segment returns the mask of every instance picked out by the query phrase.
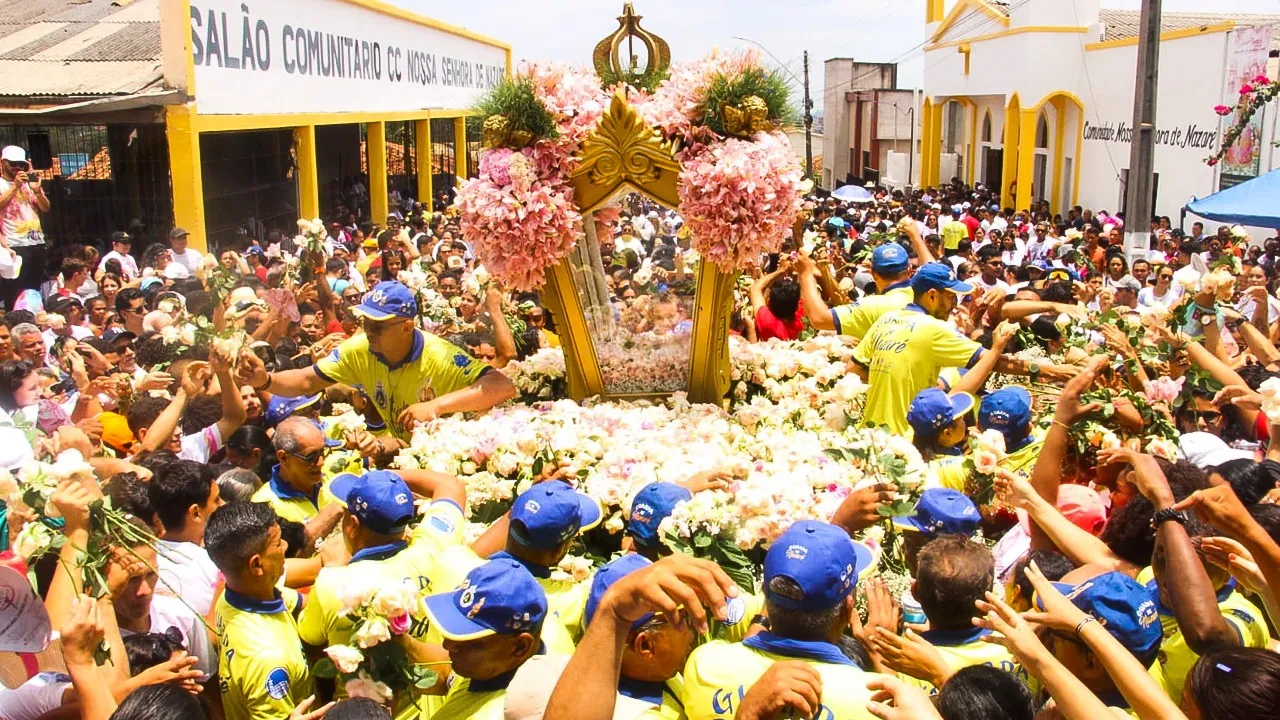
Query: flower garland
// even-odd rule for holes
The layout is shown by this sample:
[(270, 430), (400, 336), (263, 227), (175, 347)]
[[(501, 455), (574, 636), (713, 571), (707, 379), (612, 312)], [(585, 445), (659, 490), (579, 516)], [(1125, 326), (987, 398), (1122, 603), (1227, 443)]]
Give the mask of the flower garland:
[[(1274, 81), (1261, 73), (1250, 82), (1243, 84), (1239, 90), (1239, 101), (1235, 106), (1219, 105), (1213, 109), (1216, 114), (1224, 117), (1235, 112), (1235, 121), (1223, 134), (1220, 147), (1214, 154), (1204, 160), (1211, 167), (1218, 164), (1232, 149), (1250, 123), (1253, 116), (1280, 94), (1280, 81)], [(1280, 146), (1280, 139), (1273, 144)]]

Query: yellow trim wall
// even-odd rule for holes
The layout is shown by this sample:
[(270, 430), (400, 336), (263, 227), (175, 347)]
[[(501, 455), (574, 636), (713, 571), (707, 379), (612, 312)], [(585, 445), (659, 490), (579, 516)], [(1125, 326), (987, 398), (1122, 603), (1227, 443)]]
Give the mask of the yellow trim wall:
[(198, 132), (193, 126), (193, 118), (190, 107), (183, 105), (166, 107), (166, 127), (172, 182), (173, 202), (175, 225), (186, 229), (190, 234), (190, 244), (198, 250), (206, 251), (202, 171)]
[(415, 121), (415, 146), (417, 158), (418, 190), (418, 199), (429, 211), (433, 206), (433, 199), (432, 146), (430, 124), (429, 118)]
[(389, 212), (386, 145), (385, 140), (385, 122), (366, 122), (366, 148), (369, 184), (371, 220), (376, 223), (384, 222)]
[(1088, 28), (1071, 26), (1020, 26), (977, 36), (942, 42), (931, 43), (924, 48), (926, 52), (939, 49), (966, 45), (972, 43), (987, 41), (1005, 37), (1028, 33), (1061, 33), (1080, 34), (1088, 32)]
[(1065, 156), (1063, 145), (1065, 138), (1066, 116), (1066, 99), (1060, 96), (1054, 98), (1051, 102), (1056, 114), (1056, 130), (1053, 148), (1052, 165), (1052, 193), (1046, 193), (1052, 212), (1062, 212), (1063, 208), (1059, 207), (1062, 194), (1062, 168)]
[(973, 10), (978, 11), (986, 15), (991, 19), (1008, 27), (1010, 23), (1010, 17), (983, 0), (960, 0), (931, 36), (931, 41), (936, 41), (945, 34), (945, 32), (955, 25), (966, 10)]
[[(1233, 21), (1227, 21), (1222, 23), (1165, 32), (1160, 34), (1160, 40), (1165, 41), (1232, 30), (1237, 24)], [(1085, 50), (1089, 51), (1137, 45), (1140, 38), (1134, 37), (1110, 40), (1085, 44)]]

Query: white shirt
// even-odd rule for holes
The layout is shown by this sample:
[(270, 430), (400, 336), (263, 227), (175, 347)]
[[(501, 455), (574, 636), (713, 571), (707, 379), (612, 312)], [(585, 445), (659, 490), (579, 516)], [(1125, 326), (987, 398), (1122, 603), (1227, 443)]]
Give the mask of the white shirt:
[(139, 271), (136, 261), (131, 255), (122, 254), (113, 250), (105, 254), (101, 259), (100, 266), (105, 267), (106, 262), (113, 259), (119, 262), (123, 273), (123, 277), (127, 282), (138, 277)]
[(181, 450), (178, 454), (179, 458), (204, 463), (208, 463), (211, 456), (221, 448), (222, 439), (218, 425), (214, 424), (194, 434), (184, 436), (181, 440)]
[(982, 275), (979, 274), (965, 281), (984, 291), (989, 290), (994, 288), (998, 288), (1002, 290), (1007, 294), (1011, 292), (1009, 285), (998, 277), (994, 282), (989, 284), (984, 281)]
[(184, 251), (180, 252), (171, 249), (171, 255), (174, 261), (179, 263), (185, 267), (191, 273), (195, 273), (199, 266), (202, 259), (202, 254), (191, 247), (187, 247)]
[(1156, 296), (1154, 286), (1143, 287), (1138, 294), (1138, 301), (1140, 306), (1145, 307), (1157, 307), (1167, 308), (1173, 305), (1177, 301), (1181, 294), (1181, 290), (1175, 286), (1171, 285), (1162, 296)]
[(62, 706), (65, 693), (72, 688), (70, 677), (61, 673), (49, 672), (42, 672), (29, 679), (18, 688), (12, 689), (0, 685), (0, 716), (6, 720), (34, 720)]
[(191, 542), (173, 542), (160, 539), (157, 543), (157, 569), (159, 580), (156, 589), (157, 596), (164, 595), (180, 597), (202, 615), (207, 615), (212, 606), (220, 573), (204, 548)]

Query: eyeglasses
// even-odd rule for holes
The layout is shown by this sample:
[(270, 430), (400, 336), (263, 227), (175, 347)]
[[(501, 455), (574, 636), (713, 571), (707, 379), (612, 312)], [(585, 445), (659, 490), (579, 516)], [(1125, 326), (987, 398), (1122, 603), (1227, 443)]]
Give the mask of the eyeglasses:
[(290, 452), (286, 453), (301, 461), (307, 465), (319, 465), (324, 455), (324, 450), (323, 448), (306, 455), (300, 454), (296, 452)]
[(367, 335), (380, 335), (396, 325), (396, 323), (383, 321), (379, 321), (365, 320), (362, 324), (362, 328)]

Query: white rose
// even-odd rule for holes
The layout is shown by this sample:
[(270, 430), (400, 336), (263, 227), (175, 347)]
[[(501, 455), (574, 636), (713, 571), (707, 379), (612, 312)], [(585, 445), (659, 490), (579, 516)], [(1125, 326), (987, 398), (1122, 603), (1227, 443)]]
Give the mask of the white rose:
[(349, 645), (339, 645), (330, 645), (324, 651), (340, 672), (347, 674), (355, 673), (364, 659), (363, 653), (358, 649)]
[(372, 601), (371, 606), (376, 613), (385, 617), (396, 617), (414, 611), (416, 604), (416, 593), (403, 582), (393, 582), (387, 586), (379, 589)]
[(996, 453), (989, 450), (979, 449), (973, 456), (975, 470), (979, 473), (986, 475), (991, 475), (995, 473), (999, 465), (999, 458)]
[(366, 579), (362, 580), (354, 578), (350, 582), (342, 586), (340, 593), (340, 599), (343, 604), (344, 614), (357, 609), (369, 603), (378, 589)]
[(25, 524), (14, 541), (14, 551), (25, 560), (29, 560), (36, 555), (50, 548), (53, 542), (53, 534), (44, 524), (37, 522), (30, 522)]
[(366, 649), (389, 640), (391, 636), (389, 624), (385, 619), (375, 617), (364, 621), (360, 628), (354, 634), (352, 639), (358, 647)]
[(182, 344), (189, 346), (195, 345), (195, 330), (194, 326), (188, 324), (183, 326), (179, 332), (179, 338)]

